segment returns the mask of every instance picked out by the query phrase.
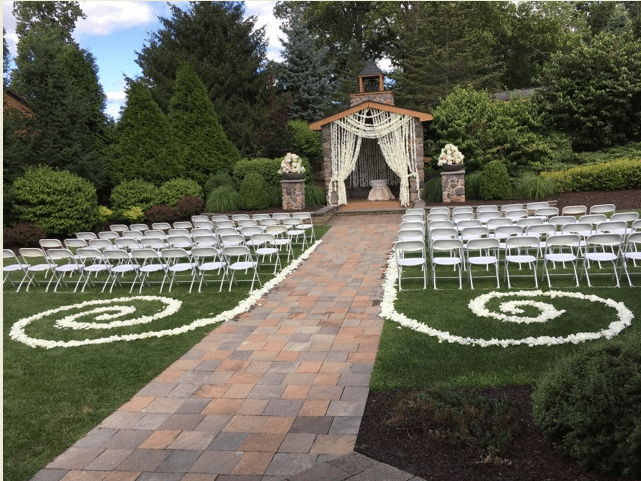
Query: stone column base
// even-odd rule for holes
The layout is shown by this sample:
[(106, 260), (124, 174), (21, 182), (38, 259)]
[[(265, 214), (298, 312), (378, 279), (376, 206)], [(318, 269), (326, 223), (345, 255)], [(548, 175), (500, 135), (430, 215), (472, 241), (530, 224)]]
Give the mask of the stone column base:
[(282, 192), (282, 205), (284, 210), (300, 210), (305, 208), (305, 180), (281, 180)]
[(457, 171), (447, 171), (441, 172), (442, 198), (443, 203), (452, 203), (465, 202), (465, 185), (464, 178), (465, 170), (463, 169)]

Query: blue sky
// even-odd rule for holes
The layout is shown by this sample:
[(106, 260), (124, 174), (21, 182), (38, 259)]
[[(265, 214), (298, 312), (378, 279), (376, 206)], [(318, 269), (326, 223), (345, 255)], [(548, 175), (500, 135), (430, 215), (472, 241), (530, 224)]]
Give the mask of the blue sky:
[[(118, 119), (120, 107), (125, 103), (124, 85), (124, 77), (134, 77), (140, 74), (141, 70), (135, 62), (136, 51), (140, 51), (149, 37), (149, 33), (156, 31), (161, 27), (157, 17), (171, 17), (166, 1), (89, 1), (79, 3), (87, 18), (78, 21), (74, 34), (76, 40), (82, 48), (89, 50), (95, 57), (99, 70), (100, 82), (107, 96), (107, 113), (114, 118)], [(268, 45), (267, 54), (268, 58), (280, 61), (280, 39), (283, 35), (279, 28), (281, 22), (273, 17), (274, 1), (245, 1), (245, 16), (253, 15), (257, 17), (257, 27), (265, 26)], [(7, 38), (12, 56), (16, 55), (15, 19), (11, 13), (13, 2), (3, 1), (3, 25), (7, 31)], [(182, 7), (186, 2), (170, 2)]]

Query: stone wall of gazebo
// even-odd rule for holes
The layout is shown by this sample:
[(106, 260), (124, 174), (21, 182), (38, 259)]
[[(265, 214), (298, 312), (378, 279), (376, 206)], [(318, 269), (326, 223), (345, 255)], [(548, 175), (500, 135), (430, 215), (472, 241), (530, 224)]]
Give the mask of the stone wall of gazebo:
[[(338, 194), (330, 190), (330, 181), (332, 174), (332, 169), (331, 154), (332, 150), (331, 139), (331, 123), (322, 125), (321, 136), (323, 151), (323, 168), (328, 204), (336, 205), (338, 201)], [(423, 126), (418, 118), (414, 118), (414, 123), (416, 131), (415, 136), (415, 143), (414, 147), (416, 154), (419, 179), (418, 192), (422, 193), (424, 184), (423, 130)], [(418, 201), (416, 178), (410, 177), (410, 200), (412, 204)]]

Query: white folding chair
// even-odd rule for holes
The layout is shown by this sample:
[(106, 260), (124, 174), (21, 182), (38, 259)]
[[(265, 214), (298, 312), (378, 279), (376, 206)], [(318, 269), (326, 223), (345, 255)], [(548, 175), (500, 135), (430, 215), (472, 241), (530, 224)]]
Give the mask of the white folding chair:
[(191, 238), (189, 235), (167, 235), (167, 244), (173, 248), (190, 249), (194, 246)]
[(99, 249), (85, 247), (77, 250), (76, 255), (83, 266), (82, 270), (80, 271), (81, 275), (77, 282), (75, 290), (76, 291), (81, 281), (85, 279), (81, 290), (83, 293), (86, 287), (89, 282), (93, 287), (95, 284), (91, 279), (92, 273), (95, 281), (100, 273), (106, 273), (105, 283), (107, 282), (110, 266)]
[(125, 224), (114, 224), (109, 226), (110, 230), (118, 233), (121, 235), (122, 233), (130, 230), (128, 226)]
[(126, 231), (122, 232), (122, 238), (140, 239), (144, 238), (144, 235), (142, 231), (134, 230), (128, 230), (130, 231)]
[(496, 211), (485, 211), (477, 212), (476, 218), (483, 223), (486, 224), (489, 220), (498, 218), (502, 218), (500, 213), (497, 209)]
[(561, 213), (562, 216), (579, 216), (587, 214), (587, 207), (583, 205), (574, 205), (572, 206), (566, 206), (562, 208)]
[(449, 219), (450, 213), (450, 209), (447, 207), (431, 207), (430, 209), (429, 207), (428, 215), (433, 214), (444, 214), (448, 216)]
[(152, 223), (152, 230), (168, 231), (168, 230), (172, 228), (171, 224), (167, 222), (155, 222), (157, 223)]
[(29, 266), (29, 264), (25, 262), (21, 262), (18, 258), (16, 254), (10, 249), (3, 249), (3, 285), (8, 279), (11, 284), (14, 288), (17, 284), (11, 278), (11, 274), (15, 272), (22, 272), (24, 278), (26, 270)]
[(474, 208), (470, 206), (457, 206), (452, 208), (452, 215), (460, 213), (469, 213), (474, 214)]
[(177, 221), (173, 223), (173, 228), (176, 229), (185, 229), (189, 231), (193, 228), (193, 224), (189, 221)]
[(66, 287), (65, 277), (74, 273), (79, 273), (84, 266), (83, 264), (78, 261), (71, 250), (64, 248), (56, 248), (45, 251), (53, 266), (52, 273), (53, 274), (49, 282), (45, 291), (47, 292), (51, 283), (56, 279), (56, 283), (54, 287), (54, 292), (57, 292), (57, 288), (61, 283)]
[(242, 234), (237, 233), (233, 234), (224, 234), (219, 236), (219, 242), (222, 247), (235, 246), (240, 246), (245, 245), (245, 238)]
[(488, 220), (485, 223), (493, 236), (493, 234), (498, 226), (511, 226), (515, 224), (512, 219), (500, 217), (501, 218), (492, 218)]
[(306, 246), (307, 240), (306, 233), (305, 229), (300, 227), (301, 222), (299, 218), (293, 217), (288, 218), (282, 218), (282, 224), (288, 227), (287, 236), (292, 240), (292, 246), (296, 244), (300, 245), (303, 250)]
[[(214, 228), (214, 223), (210, 221), (194, 221), (194, 229), (203, 228), (207, 229), (213, 232)], [(193, 228), (192, 231), (193, 233)]]
[(420, 230), (424, 232), (425, 232), (426, 227), (424, 223), (422, 222), (401, 222), (400, 227), (399, 225), (399, 230)]
[(524, 229), (522, 226), (514, 225), (505, 225), (501, 226), (497, 226), (491, 236), (499, 240), (501, 250), (505, 250), (505, 243), (508, 238), (515, 236), (519, 236), (523, 235)]
[(287, 264), (293, 256), (292, 241), (287, 235), (287, 227), (283, 225), (271, 225), (267, 226), (265, 232), (274, 235), (274, 244), (282, 251), (284, 248), (287, 252)]
[(517, 220), (516, 221), (516, 225), (521, 226), (526, 228), (529, 226), (536, 225), (544, 223), (546, 219), (545, 217), (534, 216), (530, 216), (528, 217), (521, 218)]
[(550, 206), (549, 202), (543, 201), (538, 201), (534, 202), (530, 202), (526, 204), (526, 209), (529, 213), (533, 214), (539, 209), (545, 208), (549, 208)]
[(401, 222), (417, 222), (424, 223), (425, 221), (425, 217), (421, 215), (417, 214), (404, 214), (401, 219)]
[(613, 204), (598, 204), (590, 207), (589, 212), (591, 214), (610, 214), (615, 212), (617, 207)]
[[(311, 214), (308, 212), (298, 212), (300, 213), (295, 213), (292, 217), (300, 219), (302, 221), (299, 225), (299, 228), (302, 228), (306, 231), (310, 244), (316, 242), (316, 238), (315, 231)], [(421, 209), (423, 212), (424, 215), (424, 211)]]
[(476, 219), (464, 219), (466, 220), (461, 220), (457, 222), (455, 224), (458, 231), (460, 232), (464, 229), (472, 227), (483, 227), (483, 223), (480, 220)]
[(252, 226), (240, 227), (240, 234), (244, 236), (245, 240), (245, 245), (251, 248), (252, 246), (252, 235), (259, 234), (264, 232), (262, 227), (257, 225)]
[(518, 210), (523, 210), (523, 205), (521, 204), (505, 204), (500, 207), (500, 211), (504, 216), (506, 212)]
[[(586, 249), (583, 258), (583, 268), (589, 288), (592, 287), (590, 280), (590, 270), (594, 270), (594, 266), (590, 262), (596, 262), (601, 270), (603, 263), (612, 263), (613, 269), (613, 276), (616, 281), (616, 287), (620, 287), (618, 271), (617, 273), (619, 259), (621, 258), (621, 251), (623, 240), (623, 235), (610, 233), (608, 234), (594, 234), (589, 236), (586, 240)], [(593, 271), (592, 275), (597, 275)]]
[(424, 219), (426, 214), (426, 213), (424, 208), (420, 208), (416, 207), (414, 208), (410, 208), (406, 209), (405, 214), (419, 215), (423, 216)]
[(23, 277), (16, 291), (17, 293), (26, 279), (27, 282), (25, 290), (28, 291), (30, 285), (36, 283), (36, 276), (40, 273), (45, 273), (45, 275), (51, 271), (54, 266), (46, 255), (44, 250), (40, 248), (20, 248), (19, 253), (22, 259), (22, 264), (29, 264), (24, 273)]
[(426, 217), (426, 222), (445, 220), (450, 220), (450, 216), (449, 213), (429, 213)]
[(635, 220), (639, 219), (640, 216), (638, 212), (634, 212), (623, 212), (613, 213), (610, 217), (609, 221), (624, 221), (628, 223), (634, 222)]
[(425, 234), (420, 230), (416, 230), (409, 229), (405, 230), (399, 230), (397, 234), (397, 241), (408, 241), (412, 240), (425, 242)]
[(461, 212), (453, 212), (451, 216), (451, 218), (454, 222), (456, 224), (461, 221), (464, 220), (471, 220), (475, 219), (474, 212), (463, 211)]
[(260, 265), (273, 265), (274, 269), (273, 273), (275, 274), (282, 268), (280, 258), (280, 251), (275, 242), (276, 240), (273, 234), (267, 233), (256, 233), (251, 236), (250, 248), (251, 246)]
[[(551, 289), (551, 285), (548, 263), (561, 263), (565, 266), (566, 262), (572, 264), (573, 273), (576, 283), (576, 287), (579, 287), (579, 280), (576, 265), (581, 253), (581, 236), (578, 234), (559, 234), (551, 237), (547, 239), (545, 252), (543, 257), (544, 263), (543, 268), (543, 272)], [(573, 275), (561, 273), (560, 275)]]
[(133, 261), (138, 265), (137, 275), (131, 285), (130, 292), (132, 292), (137, 281), (140, 282), (139, 293), (141, 293), (144, 285), (150, 285), (149, 276), (158, 273), (163, 273), (163, 279), (167, 268), (167, 264), (158, 250), (151, 248), (140, 248), (132, 251), (131, 253)]
[[(260, 286), (261, 284), (257, 269), (258, 264), (253, 258), (250, 249), (246, 246), (240, 246), (223, 247), (223, 255), (226, 266), (226, 275), (229, 279), (229, 291), (231, 291), (231, 287), (235, 280), (238, 281), (236, 273), (240, 271), (252, 271), (252, 274), (250, 290), (252, 290), (256, 279)], [(221, 290), (225, 280), (221, 281)]]
[(189, 254), (185, 249), (177, 248), (170, 248), (161, 250), (161, 255), (164, 261), (167, 265), (160, 289), (161, 293), (168, 276), (170, 279), (168, 290), (170, 293), (174, 282), (176, 281), (176, 276), (180, 273), (189, 273), (193, 279), (193, 270), (196, 266), (196, 264), (191, 258)]
[(46, 252), (49, 249), (58, 249), (63, 248), (65, 247), (63, 243), (63, 242), (58, 239), (39, 239), (39, 244), (41, 249)]
[(130, 252), (134, 249), (141, 248), (139, 241), (135, 238), (131, 238), (121, 237), (122, 238), (115, 239), (114, 242), (115, 247)]
[[(621, 262), (623, 271), (625, 271), (630, 287), (634, 287), (631, 277), (630, 271), (627, 264), (632, 260), (633, 269), (637, 268), (637, 262), (641, 263), (641, 232), (636, 232), (629, 235), (626, 242), (625, 249), (622, 253), (622, 262)], [(633, 271), (632, 274), (636, 274), (641, 273)]]
[(98, 238), (101, 239), (116, 240), (114, 239), (120, 238), (120, 236), (119, 232), (113, 231), (109, 230), (111, 231), (102, 231), (98, 233)]
[[(192, 279), (189, 291), (191, 293), (195, 279), (199, 277), (198, 291), (200, 294), (203, 282), (207, 273), (216, 271), (218, 275), (224, 274), (225, 264), (218, 250), (212, 247), (194, 247), (191, 252), (192, 258), (195, 264), (195, 268), (193, 271)], [(224, 276), (221, 276), (221, 283), (224, 278)]]
[(206, 215), (200, 214), (196, 214), (198, 215), (192, 215), (191, 217), (191, 221), (194, 226), (195, 227), (196, 222), (210, 222), (210, 218)]
[(556, 207), (542, 207), (544, 208), (539, 208), (534, 211), (534, 215), (538, 217), (544, 217), (548, 219), (554, 216), (558, 216), (559, 214), (559, 209)]
[(103, 293), (107, 285), (111, 281), (110, 293), (113, 289), (117, 282), (119, 286), (122, 286), (122, 279), (128, 274), (132, 273), (137, 274), (138, 265), (132, 262), (132, 257), (129, 253), (122, 249), (112, 248), (114, 249), (106, 249), (102, 251), (104, 257), (106, 261), (110, 266), (109, 271), (109, 276), (104, 285), (102, 291)]
[(274, 213), (274, 215), (273, 213), (271, 218), (279, 220), (282, 224), (282, 220), (291, 217), (291, 215), (287, 213)]
[(539, 240), (539, 255), (541, 255), (545, 249), (546, 243), (547, 238), (551, 236), (556, 235), (557, 232), (555, 226), (551, 225), (548, 223), (544, 223), (542, 224), (537, 224), (531, 225), (526, 227), (525, 234), (527, 236), (536, 236)]
[(548, 224), (555, 226), (556, 230), (561, 230), (564, 225), (570, 224), (577, 223), (577, 218), (573, 216), (565, 215), (559, 216), (553, 216), (548, 219)]
[(476, 210), (477, 214), (477, 218), (479, 213), (485, 213), (489, 212), (500, 213), (499, 209), (497, 205), (487, 204), (489, 205), (483, 205), (477, 206)]
[(129, 227), (131, 231), (135, 231), (144, 232), (148, 230), (149, 230), (149, 226), (147, 224), (143, 224), (139, 223), (137, 224), (131, 224)]
[(257, 221), (265, 219), (269, 219), (272, 217), (268, 214), (257, 213), (252, 215), (252, 219), (256, 220)]
[[(538, 281), (537, 277), (538, 261), (540, 253), (540, 240), (539, 236), (523, 235), (506, 238), (505, 243), (504, 276), (507, 280), (508, 288), (512, 289), (509, 268), (509, 264), (518, 264), (520, 271), (526, 264), (531, 271), (535, 284), (535, 288), (538, 288)], [(513, 275), (513, 277), (530, 277), (523, 275)]]
[(208, 234), (199, 234), (193, 236), (193, 242), (195, 247), (210, 247), (219, 248), (220, 245), (218, 237), (211, 233)]
[(75, 234), (77, 238), (85, 240), (96, 239), (98, 238), (96, 234), (92, 232), (79, 232)]
[[(489, 238), (476, 238), (469, 240), (465, 246), (465, 263), (467, 267), (469, 280), (471, 288), (473, 289), (473, 266), (485, 266), (487, 270), (492, 264), (495, 268), (496, 288), (499, 289), (499, 260), (498, 255), (499, 241), (494, 238)], [(478, 277), (492, 277), (490, 276), (477, 276)]]
[(431, 232), (433, 229), (440, 228), (454, 228), (455, 226), (452, 220), (434, 220), (429, 222), (427, 225), (427, 233)]
[(476, 239), (485, 238), (489, 237), (489, 228), (482, 226), (474, 226), (470, 227), (466, 227), (461, 229), (459, 237), (464, 243), (466, 243), (471, 240)]
[(271, 218), (265, 218), (257, 219), (260, 226), (266, 227), (269, 226), (276, 226), (281, 225), (279, 219), (275, 219), (270, 217)]
[[(398, 290), (402, 291), (402, 277), (406, 280), (413, 279), (423, 279), (423, 289), (426, 289), (427, 279), (427, 262), (425, 244), (422, 240), (412, 240), (410, 241), (399, 241), (394, 245), (395, 257), (398, 268)], [(410, 269), (415, 268), (420, 268), (422, 272), (422, 276), (407, 276), (403, 277), (404, 268)]]
[(89, 239), (88, 242), (89, 247), (95, 248), (100, 250), (103, 251), (114, 249), (115, 247), (113, 243), (110, 239)]
[(159, 251), (169, 246), (164, 239), (157, 237), (145, 237), (138, 240), (139, 243), (142, 248), (150, 248)]
[(578, 223), (588, 223), (592, 225), (594, 232), (594, 228), (597, 224), (608, 221), (606, 214), (588, 214), (578, 217)]
[(463, 242), (458, 239), (442, 239), (431, 242), (431, 266), (434, 289), (437, 289), (436, 282), (436, 278), (451, 278), (451, 276), (437, 276), (437, 266), (446, 266), (453, 267), (458, 273), (459, 285), (459, 289), (462, 289), (462, 279), (463, 257)]
[(243, 220), (250, 220), (251, 218), (252, 217), (248, 214), (233, 214), (230, 219), (237, 223), (238, 221)]
[(507, 218), (511, 219), (516, 222), (519, 218), (520, 219), (528, 217), (528, 211), (525, 209), (512, 209), (514, 210), (509, 210), (504, 212), (504, 217)]

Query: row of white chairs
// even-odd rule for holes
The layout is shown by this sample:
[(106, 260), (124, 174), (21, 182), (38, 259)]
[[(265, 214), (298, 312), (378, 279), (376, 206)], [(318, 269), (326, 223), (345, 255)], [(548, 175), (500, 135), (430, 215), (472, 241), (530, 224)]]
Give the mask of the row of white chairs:
[(480, 205), (475, 208), (471, 206), (466, 206), (444, 207), (446, 206), (428, 208), (427, 215), (445, 215), (452, 216), (464, 213), (478, 214), (496, 212), (505, 215), (509, 212), (520, 211), (524, 210), (530, 213), (533, 213), (542, 209), (551, 209), (546, 215), (568, 215), (577, 216), (589, 214), (612, 214), (616, 212), (616, 206), (613, 204), (598, 204), (594, 205), (589, 208), (584, 205), (579, 205), (565, 206), (560, 210), (556, 207), (545, 201), (539, 201), (522, 204), (505, 204), (500, 206), (491, 204), (484, 205)]

